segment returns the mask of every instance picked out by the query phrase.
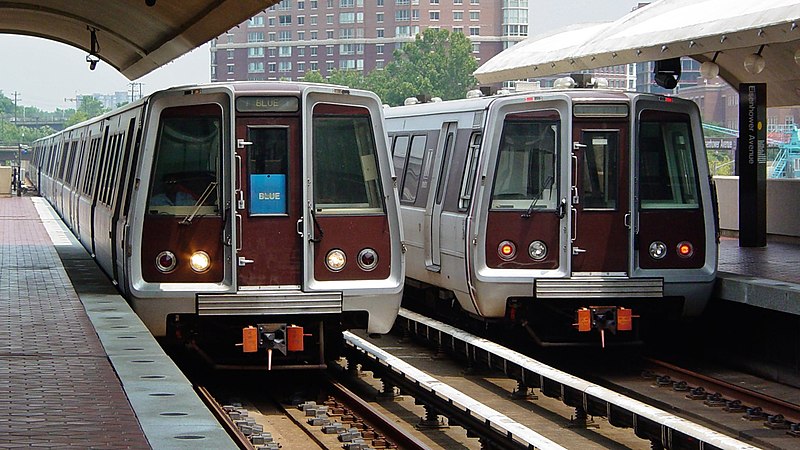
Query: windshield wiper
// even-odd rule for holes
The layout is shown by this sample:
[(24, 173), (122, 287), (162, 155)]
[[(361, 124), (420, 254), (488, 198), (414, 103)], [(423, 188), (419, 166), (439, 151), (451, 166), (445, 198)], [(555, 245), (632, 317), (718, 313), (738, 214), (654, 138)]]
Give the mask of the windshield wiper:
[(212, 181), (206, 188), (202, 194), (195, 203), (194, 208), (191, 213), (184, 218), (179, 224), (190, 224), (197, 214), (200, 208), (203, 204), (214, 191), (217, 185), (217, 181)]
[(548, 189), (552, 188), (554, 181), (553, 176), (549, 176), (545, 178), (532, 202), (531, 203), (525, 213), (522, 214), (521, 217), (526, 219), (531, 217), (531, 215), (537, 203), (542, 197), (545, 186), (549, 183)]

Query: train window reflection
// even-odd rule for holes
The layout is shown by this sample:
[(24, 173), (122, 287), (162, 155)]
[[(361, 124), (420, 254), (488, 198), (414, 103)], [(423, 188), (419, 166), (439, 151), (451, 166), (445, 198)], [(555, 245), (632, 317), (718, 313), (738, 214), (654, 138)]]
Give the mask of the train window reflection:
[(501, 138), (491, 205), (491, 209), (517, 209), (526, 210), (555, 209), (558, 197), (557, 188), (556, 156), (560, 126), (559, 121), (548, 118), (541, 118), (525, 114), (508, 115), (504, 122)]
[(645, 112), (642, 116), (642, 120), (639, 132), (639, 171), (641, 208), (646, 209), (686, 209), (699, 207), (697, 176), (693, 156), (694, 151), (688, 115)]
[[(371, 119), (366, 109), (356, 108), (336, 107), (336, 112), (341, 114), (319, 113), (317, 104), (313, 118), (313, 161), (314, 183), (313, 193), (315, 210), (322, 214), (377, 212), (382, 212), (382, 199), (375, 142)], [(323, 107), (321, 111), (332, 109)], [(347, 114), (352, 110), (353, 114)]]
[[(187, 215), (199, 205), (197, 213), (203, 215), (218, 214), (218, 198), (216, 186), (221, 148), (221, 109), (215, 105), (168, 108), (162, 112), (156, 148), (156, 154), (148, 203), (148, 211), (152, 214)], [(208, 194), (202, 204), (197, 205), (204, 194)]]

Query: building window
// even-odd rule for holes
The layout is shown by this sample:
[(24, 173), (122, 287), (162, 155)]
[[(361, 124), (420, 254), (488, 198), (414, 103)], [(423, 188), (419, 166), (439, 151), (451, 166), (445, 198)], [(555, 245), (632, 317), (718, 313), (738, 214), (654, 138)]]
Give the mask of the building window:
[(328, 14), (327, 16), (326, 14), (326, 24), (331, 25), (334, 23), (334, 17), (332, 14)]
[(279, 10), (290, 10), (292, 5), (292, 1), (290, 0), (282, 0), (277, 6), (278, 11)]
[(379, 70), (382, 70), (384, 67), (384, 60), (376, 60), (376, 63), (375, 68)]
[(480, 52), (480, 43), (472, 43), (472, 53), (476, 53), (476, 54)]
[(454, 26), (453, 29), (453, 33), (462, 33), (463, 35), (463, 27), (459, 26)]
[(318, 52), (318, 48), (316, 47), (311, 47), (311, 53), (310, 53), (312, 57), (316, 57)]
[(275, 57), (276, 55), (276, 48), (274, 47), (269, 47), (268, 52), (268, 56), (271, 57)]
[(327, 30), (326, 33), (326, 39), (333, 39), (334, 37), (334, 31), (332, 30)]
[(440, 17), (440, 12), (438, 11), (430, 11), (429, 14), (429, 19), (432, 21), (439, 21)]
[(463, 11), (453, 11), (453, 20), (456, 21), (462, 21), (463, 19)]
[(395, 21), (400, 22), (409, 21), (410, 19), (410, 11), (405, 9), (395, 10)]
[(376, 54), (382, 55), (384, 52), (384, 44), (376, 44)]
[(234, 72), (234, 66), (233, 64), (229, 64), (228, 66), (227, 64), (227, 73), (229, 74), (233, 74)]
[(314, 15), (310, 16), (310, 23), (312, 26), (316, 26), (318, 23), (318, 16)]
[(328, 46), (326, 46), (326, 55), (328, 56), (332, 56), (334, 53), (334, 47), (330, 45)]
[(264, 17), (262, 16), (257, 16), (249, 19), (248, 26), (249, 27), (264, 27)]
[(278, 64), (278, 71), (281, 72), (285, 73), (286, 72), (290, 72), (292, 69), (292, 62), (290, 61), (280, 61)]
[(381, 38), (383, 38), (385, 33), (384, 29), (380, 28), (378, 29), (376, 29), (376, 37)]
[(317, 9), (318, 7), (318, 1), (316, 0), (311, 0), (310, 3), (311, 9)]
[(305, 47), (298, 47), (297, 49), (297, 53), (298, 57), (304, 57), (305, 55)]
[(234, 49), (228, 49), (227, 52), (227, 59), (234, 59), (234, 55), (235, 51)]
[(383, 23), (384, 21), (384, 13), (380, 12), (381, 13), (377, 13), (376, 18), (377, 23)]
[(299, 10), (303, 10), (304, 8), (305, 2), (303, 1), (298, 1), (297, 5), (297, 9)]
[(275, 25), (275, 18), (273, 17), (269, 17), (268, 19), (268, 23), (269, 27), (274, 27)]
[(469, 13), (470, 17), (470, 21), (479, 21), (480, 19), (480, 11), (470, 11)]
[(292, 23), (292, 16), (290, 15), (280, 15), (279, 18), (279, 26), (290, 26)]
[(268, 32), (269, 39), (267, 39), (271, 42), (275, 42), (276, 40), (276, 33), (274, 32), (270, 32), (269, 34)]
[(297, 68), (298, 72), (304, 72), (305, 70), (305, 63), (303, 62), (298, 62), (297, 64)]
[(354, 32), (353, 28), (341, 28), (339, 31), (339, 37), (342, 39), (350, 39), (354, 38)]
[(329, 73), (333, 71), (335, 67), (334, 63), (333, 61), (329, 61), (327, 62), (326, 63), (326, 67), (327, 73)]
[(279, 42), (280, 41), (291, 41), (292, 39), (292, 32), (287, 30), (285, 31), (280, 31), (278, 35)]
[(480, 34), (480, 27), (469, 27), (469, 32), (470, 36), (479, 36)]
[(439, 5), (439, 0), (430, 0), (430, 4), (433, 5)]
[(310, 35), (310, 39), (313, 40), (317, 40), (318, 38), (318, 32), (316, 31), (311, 31)]
[(354, 5), (354, 0), (340, 0), (340, 7), (343, 8), (352, 8)]
[(271, 61), (268, 65), (270, 74), (271, 73), (274, 73), (276, 70), (276, 63), (272, 62)]
[(264, 33), (262, 32), (249, 32), (247, 35), (248, 42), (264, 42)]
[(305, 40), (305, 31), (299, 31), (297, 32), (298, 38), (298, 40), (301, 41)]
[(411, 20), (414, 21), (418, 21), (420, 20), (419, 11), (418, 9), (415, 9), (411, 10)]
[(264, 48), (262, 47), (252, 47), (248, 48), (248, 58), (264, 57)]
[(298, 16), (297, 19), (297, 24), (300, 25), (304, 25), (305, 23), (305, 16)]
[(309, 64), (310, 70), (314, 71), (318, 71), (318, 62), (312, 62)]
[(278, 48), (278, 55), (281, 57), (291, 57), (292, 55), (292, 47), (290, 46), (283, 46)]
[(250, 62), (248, 65), (248, 73), (263, 73), (264, 71), (264, 62), (262, 61), (260, 62)]
[(353, 12), (341, 12), (339, 15), (339, 23), (342, 24), (350, 24), (355, 23), (355, 13)]

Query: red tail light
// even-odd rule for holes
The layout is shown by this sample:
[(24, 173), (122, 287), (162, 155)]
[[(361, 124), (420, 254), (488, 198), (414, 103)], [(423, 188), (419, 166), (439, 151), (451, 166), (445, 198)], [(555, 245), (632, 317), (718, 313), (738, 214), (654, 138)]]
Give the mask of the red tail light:
[(694, 252), (693, 246), (689, 241), (684, 241), (679, 243), (677, 247), (677, 251), (678, 255), (684, 258), (688, 258), (692, 256)]
[(516, 255), (516, 247), (514, 243), (507, 240), (500, 243), (498, 247), (498, 254), (500, 258), (507, 261), (513, 259)]

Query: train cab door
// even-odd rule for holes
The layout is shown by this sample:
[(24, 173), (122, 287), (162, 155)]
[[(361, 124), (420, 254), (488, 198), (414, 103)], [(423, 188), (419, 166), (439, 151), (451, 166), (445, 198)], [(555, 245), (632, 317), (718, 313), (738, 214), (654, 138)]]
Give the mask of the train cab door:
[(457, 122), (448, 122), (443, 125), (439, 136), (432, 169), (430, 187), (426, 204), (424, 225), (426, 229), (424, 234), (426, 254), (426, 269), (433, 272), (439, 272), (441, 267), (441, 218), (443, 210), (444, 197), (449, 170), (450, 160), (455, 143), (457, 128)]
[(303, 259), (302, 239), (297, 232), (302, 214), (302, 178), (300, 122), (298, 117), (263, 117), (238, 118), (236, 128), (236, 178), (235, 205), (237, 229), (236, 250), (239, 288), (256, 287), (277, 287), (301, 289), (303, 274)]
[(613, 121), (589, 121), (576, 119), (573, 129), (572, 168), (572, 217), (571, 230), (572, 252), (572, 276), (625, 276), (628, 270), (630, 209), (629, 194), (629, 176), (627, 123), (623, 120)]

